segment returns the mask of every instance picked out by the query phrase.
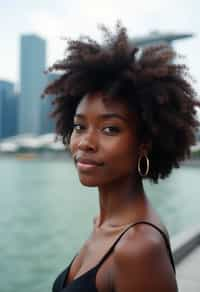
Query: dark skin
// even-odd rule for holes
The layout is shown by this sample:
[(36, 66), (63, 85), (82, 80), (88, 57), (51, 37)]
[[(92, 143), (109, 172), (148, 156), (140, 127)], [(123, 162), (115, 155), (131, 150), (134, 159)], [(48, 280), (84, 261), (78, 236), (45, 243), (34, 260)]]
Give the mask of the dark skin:
[[(88, 95), (83, 98), (77, 108), (74, 120), (74, 128), (70, 142), (70, 148), (77, 168), (80, 181), (83, 185), (99, 187), (99, 215), (94, 219), (92, 231), (90, 237), (85, 243), (72, 265), (66, 282), (69, 283), (84, 274), (96, 265), (123, 230), (132, 223), (143, 220), (151, 222), (158, 226), (167, 234), (156, 213), (151, 206), (144, 191), (142, 181), (137, 169), (138, 158), (141, 153), (150, 151), (150, 144), (140, 144), (137, 133), (137, 115), (129, 111), (127, 105), (114, 101), (105, 101), (101, 93)], [(112, 291), (121, 292), (145, 292), (149, 291), (156, 292), (173, 292), (177, 291), (176, 281), (165, 243), (160, 233), (144, 223), (130, 228), (119, 241), (114, 250), (98, 270), (96, 278), (96, 286), (99, 292), (108, 292)]]

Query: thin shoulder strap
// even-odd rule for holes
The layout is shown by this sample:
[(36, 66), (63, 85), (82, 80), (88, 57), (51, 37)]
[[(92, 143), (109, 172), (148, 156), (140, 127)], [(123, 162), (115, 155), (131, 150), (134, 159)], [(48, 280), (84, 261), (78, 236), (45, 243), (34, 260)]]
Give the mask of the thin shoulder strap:
[(99, 262), (97, 266), (98, 267), (102, 266), (101, 265), (107, 258), (112, 252), (114, 249), (116, 245), (124, 234), (132, 227), (139, 224), (146, 224), (151, 226), (155, 229), (163, 236), (168, 252), (170, 259), (174, 271), (175, 273), (175, 266), (171, 249), (170, 243), (168, 238), (166, 234), (157, 226), (150, 222), (146, 221), (138, 221), (134, 223), (133, 223), (126, 228), (117, 238), (107, 252)]

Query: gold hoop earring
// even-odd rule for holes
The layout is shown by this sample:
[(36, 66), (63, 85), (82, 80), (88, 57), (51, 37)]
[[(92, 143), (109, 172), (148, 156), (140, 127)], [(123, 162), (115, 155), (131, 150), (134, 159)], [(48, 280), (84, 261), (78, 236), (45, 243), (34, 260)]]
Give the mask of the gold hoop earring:
[[(140, 176), (144, 177), (148, 175), (149, 171), (149, 160), (146, 154), (142, 154), (144, 155), (140, 155), (138, 161), (138, 171), (140, 175)], [(142, 173), (141, 168), (141, 164), (140, 166), (141, 162), (141, 161), (144, 156), (146, 160), (146, 169), (145, 173)]]

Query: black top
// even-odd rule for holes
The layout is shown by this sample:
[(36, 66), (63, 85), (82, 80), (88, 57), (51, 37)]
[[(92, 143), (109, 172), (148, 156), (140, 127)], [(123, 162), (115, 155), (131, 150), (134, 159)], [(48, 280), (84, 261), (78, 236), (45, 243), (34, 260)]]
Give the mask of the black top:
[(160, 228), (153, 224), (149, 222), (145, 221), (140, 221), (132, 224), (127, 227), (118, 237), (108, 251), (99, 262), (98, 264), (88, 271), (82, 275), (75, 279), (65, 286), (65, 282), (68, 276), (70, 268), (76, 256), (73, 258), (70, 264), (64, 271), (59, 274), (55, 281), (53, 285), (53, 292), (98, 292), (97, 290), (95, 281), (97, 272), (99, 268), (102, 264), (112, 252), (114, 249), (116, 245), (121, 238), (126, 232), (130, 228), (138, 224), (146, 224), (151, 226), (161, 233), (160, 234), (163, 236), (168, 251), (169, 257), (174, 271), (175, 273), (175, 267), (172, 254), (170, 245), (168, 237), (166, 235)]

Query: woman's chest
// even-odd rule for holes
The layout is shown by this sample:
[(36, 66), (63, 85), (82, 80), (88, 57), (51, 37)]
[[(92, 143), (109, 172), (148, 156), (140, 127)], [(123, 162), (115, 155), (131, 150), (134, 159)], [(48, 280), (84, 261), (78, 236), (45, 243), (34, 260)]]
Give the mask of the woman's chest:
[[(83, 248), (82, 248), (70, 267), (67, 275), (65, 281), (65, 285), (70, 285), (74, 283), (82, 285), (85, 287), (92, 287), (99, 292), (111, 292), (112, 277), (113, 265), (113, 261), (112, 256), (108, 256), (108, 257), (104, 259), (109, 247), (105, 244), (99, 242), (95, 244), (85, 244)], [(90, 290), (86, 291), (89, 292)]]

